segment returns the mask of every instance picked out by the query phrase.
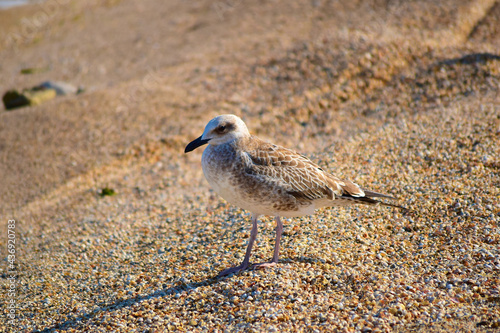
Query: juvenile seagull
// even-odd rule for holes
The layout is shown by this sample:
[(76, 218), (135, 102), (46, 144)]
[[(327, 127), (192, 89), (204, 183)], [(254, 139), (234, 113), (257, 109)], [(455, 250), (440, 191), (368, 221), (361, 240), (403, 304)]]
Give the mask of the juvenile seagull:
[(399, 208), (403, 208), (371, 199), (377, 197), (392, 199), (396, 198), (375, 192), (361, 189), (358, 185), (350, 181), (341, 179), (326, 172), (307, 158), (291, 150), (262, 140), (250, 134), (244, 122), (235, 115), (227, 114), (215, 117), (206, 126), (202, 135), (187, 145), (184, 152), (187, 153), (205, 144), (209, 144), (202, 154), (202, 169), (207, 180), (214, 190), (227, 201), (252, 213), (252, 229), (245, 256), (241, 265), (223, 270), (218, 276), (223, 276), (247, 269), (250, 265), (251, 250), (257, 235), (257, 223), (259, 215), (268, 215), (275, 216), (277, 225), (275, 246), (272, 260), (267, 263), (255, 264), (253, 268), (265, 268), (278, 264), (279, 249), (283, 226), (280, 217), (295, 217), (314, 214), (315, 210), (323, 207), (340, 206), (356, 203), (372, 205), (380, 204)]

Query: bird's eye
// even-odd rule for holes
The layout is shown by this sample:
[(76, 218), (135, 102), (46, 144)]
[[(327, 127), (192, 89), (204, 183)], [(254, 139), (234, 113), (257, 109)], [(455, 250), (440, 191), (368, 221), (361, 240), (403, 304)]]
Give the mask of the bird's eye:
[(226, 128), (226, 126), (224, 125), (222, 125), (218, 127), (218, 132), (222, 133), (225, 132)]

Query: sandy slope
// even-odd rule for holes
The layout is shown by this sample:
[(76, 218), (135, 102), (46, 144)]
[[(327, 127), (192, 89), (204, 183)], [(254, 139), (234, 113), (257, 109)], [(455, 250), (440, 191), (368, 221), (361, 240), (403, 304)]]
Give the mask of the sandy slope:
[[(55, 99), (41, 106), (0, 112), (0, 224), (2, 257), (6, 257), (7, 221), (15, 218), (17, 235), (17, 318), (16, 325), (2, 324), (7, 331), (73, 330), (78, 331), (246, 330), (405, 331), (492, 331), (500, 325), (499, 291), (500, 153), (500, 58), (498, 26), (500, 3), (492, 1), (416, 1), (412, 2), (250, 1), (61, 1), (0, 12), (0, 91), (31, 86), (51, 78), (87, 87), (84, 94)], [(220, 280), (214, 278), (219, 271), (242, 259), (249, 228), (249, 215), (229, 205), (210, 190), (200, 170), (200, 152), (183, 155), (184, 145), (200, 134), (210, 117), (224, 112), (241, 115), (255, 134), (307, 154), (327, 169), (367, 187), (399, 197), (399, 203), (414, 210), (410, 213), (360, 207), (320, 211), (316, 216), (286, 221), (280, 266), (263, 272), (247, 272)], [(264, 219), (254, 262), (269, 259), (274, 235), (272, 219)], [(34, 75), (19, 75), (22, 68), (45, 69)], [(116, 196), (98, 196), (103, 187), (114, 188)], [(2, 278), (7, 281), (5, 260)]]

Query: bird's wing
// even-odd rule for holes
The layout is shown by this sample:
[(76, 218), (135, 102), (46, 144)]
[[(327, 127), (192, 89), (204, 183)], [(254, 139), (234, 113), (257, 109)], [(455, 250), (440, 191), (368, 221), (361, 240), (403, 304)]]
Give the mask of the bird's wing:
[(315, 200), (327, 198), (332, 200), (343, 195), (348, 195), (354, 197), (364, 197), (364, 192), (357, 185), (349, 181), (342, 180), (325, 172), (317, 165), (306, 157), (288, 149), (269, 143), (263, 141), (257, 138), (253, 137), (252, 144), (247, 146), (244, 153), (244, 158), (245, 171), (249, 174), (266, 180), (275, 186), (277, 185), (290, 194), (299, 199)]

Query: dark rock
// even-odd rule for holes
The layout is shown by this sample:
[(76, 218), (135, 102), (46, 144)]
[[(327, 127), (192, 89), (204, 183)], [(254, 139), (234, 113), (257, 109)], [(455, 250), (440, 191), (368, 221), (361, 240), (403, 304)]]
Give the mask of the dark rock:
[(9, 90), (3, 95), (2, 99), (6, 110), (10, 110), (21, 107), (26, 106), (28, 106), (30, 103), (29, 99), (23, 94), (20, 93), (16, 90)]

